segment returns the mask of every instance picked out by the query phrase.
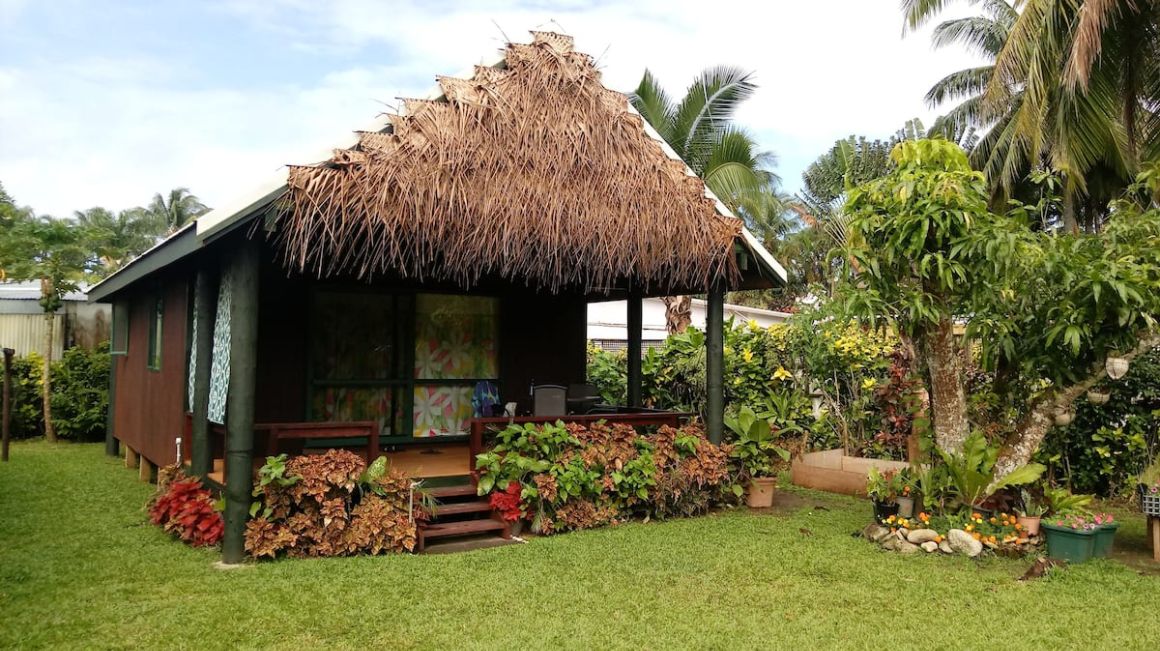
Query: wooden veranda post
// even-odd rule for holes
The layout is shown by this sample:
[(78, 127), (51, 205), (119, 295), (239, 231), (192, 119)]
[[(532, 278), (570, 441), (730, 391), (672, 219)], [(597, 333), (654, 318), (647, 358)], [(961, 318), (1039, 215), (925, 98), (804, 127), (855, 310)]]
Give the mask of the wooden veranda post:
[(630, 407), (639, 407), (643, 406), (642, 391), (642, 341), (643, 319), (643, 301), (640, 292), (630, 292), (627, 302), (627, 317), (626, 321), (627, 335), (627, 402)]
[(116, 380), (116, 375), (117, 357), (110, 354), (109, 382), (108, 383), (108, 403), (106, 415), (105, 450), (107, 456), (119, 457), (118, 442), (115, 436), (114, 425), (115, 420)]
[(0, 417), (0, 461), (7, 462), (9, 458), (10, 424), (11, 416), (11, 370), (12, 360), (15, 350), (8, 348), (3, 348), (2, 410)]
[(722, 283), (714, 282), (708, 294), (706, 323), (706, 422), (708, 439), (717, 445), (723, 440), (724, 418), (724, 386), (723, 382), (724, 362), (723, 344), (724, 334), (724, 301), (725, 291)]
[(190, 459), (191, 471), (194, 475), (203, 477), (210, 472), (212, 466), (208, 416), (210, 383), (210, 373), (212, 365), (212, 349), (218, 289), (218, 279), (207, 269), (203, 268), (197, 272), (195, 282), (195, 316), (197, 327), (197, 336), (194, 342), (196, 363), (193, 382), (191, 449)]
[(252, 240), (243, 243), (231, 262), (230, 363), (226, 411), (227, 428), (225, 470), (226, 491), (225, 528), (222, 547), (224, 564), (235, 564), (243, 562), (245, 528), (252, 497), (253, 467), (252, 469), (256, 351), (257, 343), (260, 242)]

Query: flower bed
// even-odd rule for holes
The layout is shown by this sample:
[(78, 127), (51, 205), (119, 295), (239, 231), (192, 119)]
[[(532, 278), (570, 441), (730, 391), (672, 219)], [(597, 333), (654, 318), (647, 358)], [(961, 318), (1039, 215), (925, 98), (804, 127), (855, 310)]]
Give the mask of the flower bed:
[(923, 512), (912, 518), (889, 517), (882, 523), (872, 523), (863, 530), (863, 536), (887, 550), (910, 554), (920, 550), (930, 553), (938, 551), (947, 554), (959, 553), (971, 557), (990, 551), (1007, 555), (1022, 555), (1033, 551), (1041, 542), (1038, 536), (1030, 535), (1014, 514), (1003, 513), (988, 517), (978, 512), (962, 515), (934, 516)]
[(630, 425), (600, 423), (589, 426), (561, 423), (514, 425), (498, 433), (496, 446), (476, 459), (480, 471), (479, 494), (489, 495), (492, 505), (509, 521), (530, 520), (533, 532), (547, 534), (613, 524), (632, 518), (660, 518), (701, 514), (718, 504), (735, 503), (743, 493), (740, 474), (730, 468), (731, 445), (716, 446), (708, 441), (700, 427), (691, 425), (678, 429), (663, 426), (654, 434), (639, 433)]

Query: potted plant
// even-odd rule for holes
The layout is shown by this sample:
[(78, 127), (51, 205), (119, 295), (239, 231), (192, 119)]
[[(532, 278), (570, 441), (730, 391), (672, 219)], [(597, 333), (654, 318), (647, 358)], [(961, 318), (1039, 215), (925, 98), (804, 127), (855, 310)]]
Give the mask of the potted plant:
[(1110, 394), (1108, 391), (1100, 389), (1091, 389), (1086, 394), (1089, 402), (1095, 405), (1102, 405), (1107, 403), (1110, 399)]
[(1130, 363), (1128, 359), (1120, 356), (1113, 355), (1106, 358), (1105, 369), (1109, 377), (1115, 381), (1121, 378), (1129, 371)]
[(1095, 526), (1093, 544), (1093, 557), (1107, 557), (1113, 549), (1115, 534), (1119, 527), (1119, 522), (1115, 520), (1113, 515), (1109, 513), (1099, 513), (1091, 517), (1091, 521)]
[(897, 501), (898, 483), (896, 471), (889, 470), (885, 472), (879, 471), (877, 467), (871, 467), (868, 473), (866, 493), (873, 502), (875, 517), (878, 522), (884, 522), (893, 517), (898, 516), (899, 510), (899, 505)]
[(1073, 514), (1064, 516), (1053, 517), (1041, 525), (1046, 538), (1047, 554), (1049, 558), (1068, 561), (1070, 563), (1082, 563), (1090, 559), (1094, 552), (1097, 525), (1081, 515)]
[(736, 417), (727, 417), (724, 422), (737, 436), (731, 455), (740, 462), (744, 476), (748, 478), (747, 505), (751, 508), (768, 508), (772, 506), (779, 460), (783, 462), (788, 461), (790, 456), (789, 451), (776, 444), (774, 435), (768, 419), (758, 417), (750, 407), (742, 407)]
[(916, 514), (915, 505), (915, 495), (917, 491), (914, 477), (909, 468), (899, 470), (896, 476), (898, 484), (899, 492), (896, 497), (896, 501), (898, 505), (898, 511), (897, 516), (905, 518), (912, 518)]
[(1069, 426), (1074, 419), (1074, 412), (1069, 409), (1061, 409), (1054, 414), (1054, 422), (1056, 426), (1063, 427)]
[(1021, 500), (1022, 504), (1018, 511), (1017, 523), (1022, 529), (1026, 536), (1039, 536), (1041, 519), (1047, 509), (1046, 505), (1035, 500), (1026, 489), (1021, 491)]

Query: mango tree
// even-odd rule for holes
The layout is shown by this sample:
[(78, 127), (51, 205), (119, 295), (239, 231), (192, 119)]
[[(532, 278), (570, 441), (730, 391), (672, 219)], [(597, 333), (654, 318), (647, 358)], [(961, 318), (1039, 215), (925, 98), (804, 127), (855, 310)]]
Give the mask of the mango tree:
[(927, 375), (936, 443), (944, 450), (959, 453), (974, 424), (969, 421), (965, 384), (968, 345), (976, 346), (982, 367), (1017, 380), (1006, 384), (1021, 408), (996, 467), (996, 478), (1027, 462), (1052, 425), (1054, 416), (1105, 376), (1104, 359), (1110, 354), (1129, 359), (1160, 344), (1154, 326), (1160, 303), (1160, 213), (1124, 202), (1114, 205), (1104, 233), (1081, 235), (1035, 232), (1027, 225), (1035, 209), (1017, 206), (1002, 216), (988, 211), (985, 178), (969, 166), (965, 152), (951, 142), (932, 140), (899, 143), (891, 155), (897, 167), (888, 175), (852, 190), (846, 209), (850, 217), (850, 236), (841, 254), (848, 262), (838, 300), (851, 314), (877, 324), (890, 326), (914, 343)]

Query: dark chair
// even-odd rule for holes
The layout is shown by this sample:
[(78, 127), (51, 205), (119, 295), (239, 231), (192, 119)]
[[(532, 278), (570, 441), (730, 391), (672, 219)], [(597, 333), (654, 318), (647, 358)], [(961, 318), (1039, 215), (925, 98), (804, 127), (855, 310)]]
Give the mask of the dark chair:
[(567, 393), (565, 387), (558, 385), (535, 385), (533, 389), (533, 412), (535, 416), (566, 416), (566, 397)]
[(589, 414), (594, 407), (601, 402), (602, 398), (595, 386), (585, 383), (574, 383), (567, 386), (567, 406), (569, 413), (576, 414)]

